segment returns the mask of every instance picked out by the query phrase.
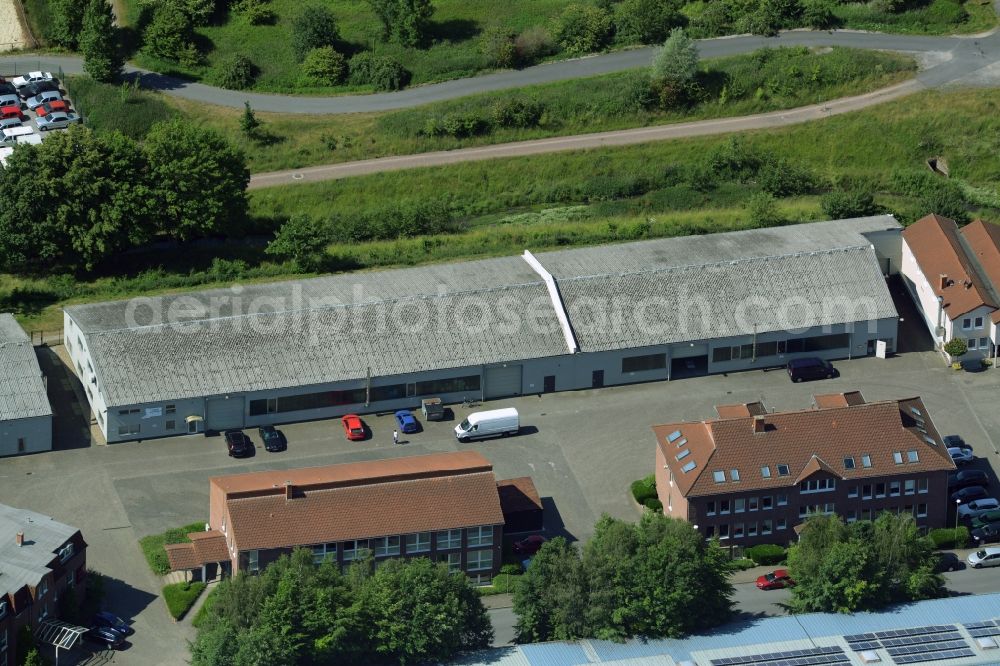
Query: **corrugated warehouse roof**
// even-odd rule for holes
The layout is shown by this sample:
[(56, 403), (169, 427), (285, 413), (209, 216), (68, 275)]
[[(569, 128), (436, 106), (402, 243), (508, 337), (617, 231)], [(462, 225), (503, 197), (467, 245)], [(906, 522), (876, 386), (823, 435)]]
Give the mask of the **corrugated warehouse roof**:
[[(115, 406), (362, 379), (370, 372), (375, 377), (562, 355), (568, 351), (544, 283), (519, 257), (514, 257), (423, 268), (339, 276), (243, 287), (239, 293), (227, 289), (168, 296), (153, 299), (72, 306), (66, 309), (86, 335), (99, 380), (109, 406)], [(172, 325), (155, 318), (169, 313)]]
[(47, 395), (44, 381), (35, 351), (28, 336), (11, 314), (3, 313), (0, 317), (0, 421), (51, 415), (52, 411)]
[[(985, 666), (1000, 663), (1000, 649), (983, 649), (967, 636), (970, 632), (961, 625), (1000, 618), (1000, 594), (962, 596), (924, 601), (888, 609), (879, 613), (835, 614), (819, 613), (780, 617), (771, 617), (727, 624), (707, 632), (680, 639), (635, 639), (619, 643), (595, 640), (533, 644), (485, 651), (468, 655), (456, 662), (468, 666), (583, 666), (589, 664), (628, 664), (632, 666), (670, 666), (687, 662), (696, 666), (710, 666), (713, 659), (767, 655), (793, 650), (813, 650), (823, 647), (842, 650), (847, 663), (858, 666), (864, 665), (859, 652), (853, 651), (844, 636), (873, 632), (892, 631), (931, 625), (951, 625), (960, 633), (972, 656), (956, 659), (929, 659), (920, 663), (930, 666), (949, 664)], [(889, 666), (899, 663), (883, 649), (878, 649), (880, 663)], [(779, 658), (768, 662), (778, 663)]]

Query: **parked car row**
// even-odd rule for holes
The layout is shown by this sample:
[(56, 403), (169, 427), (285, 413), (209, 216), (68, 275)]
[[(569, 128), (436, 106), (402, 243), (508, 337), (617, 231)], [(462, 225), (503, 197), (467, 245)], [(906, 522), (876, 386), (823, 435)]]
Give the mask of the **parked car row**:
[[(255, 453), (255, 448), (253, 443), (250, 439), (242, 430), (233, 429), (223, 432), (229, 456), (239, 458), (252, 457)], [(287, 440), (283, 432), (270, 425), (258, 427), (258, 433), (263, 443), (265, 450), (269, 452), (279, 452), (287, 450)]]
[[(0, 76), (0, 130), (4, 131), (0, 139), (0, 145), (7, 147), (19, 144), (40, 142), (40, 137), (35, 134), (36, 129), (39, 133), (55, 129), (63, 129), (82, 120), (79, 115), (73, 112), (69, 101), (63, 94), (58, 82), (50, 72), (30, 72), (30, 73), (7, 80)], [(30, 132), (13, 132), (13, 130), (30, 129)]]
[[(1000, 500), (993, 496), (990, 490), (991, 480), (987, 472), (977, 469), (961, 469), (949, 475), (948, 486), (951, 501), (956, 504), (957, 518), (965, 522), (970, 529), (970, 535), (975, 545), (983, 545), (993, 543), (1000, 543)], [(966, 465), (975, 459), (971, 450), (958, 436), (947, 436), (944, 440), (956, 465)], [(988, 558), (978, 566), (991, 566), (992, 559)]]

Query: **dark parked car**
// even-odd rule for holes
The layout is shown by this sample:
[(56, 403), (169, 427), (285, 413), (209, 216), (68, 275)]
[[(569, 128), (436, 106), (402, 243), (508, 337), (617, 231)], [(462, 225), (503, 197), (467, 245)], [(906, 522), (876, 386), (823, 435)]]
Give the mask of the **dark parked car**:
[(227, 445), (229, 456), (238, 458), (249, 457), (254, 454), (254, 448), (252, 443), (248, 437), (240, 430), (229, 430), (224, 433), (225, 440)]
[(988, 511), (978, 516), (971, 521), (971, 528), (976, 529), (992, 523), (1000, 523), (1000, 510)]
[(975, 545), (987, 544), (1000, 542), (1000, 522), (986, 524), (982, 528), (973, 529), (970, 533)]
[(971, 486), (981, 486), (988, 487), (989, 483), (989, 478), (987, 474), (981, 470), (969, 469), (956, 472), (950, 473), (948, 479), (948, 489), (952, 491)]
[(836, 376), (836, 371), (830, 363), (821, 359), (812, 357), (794, 359), (788, 362), (787, 369), (789, 376), (793, 382), (799, 382), (817, 379), (829, 379)]
[(990, 496), (988, 491), (981, 486), (969, 486), (952, 493), (950, 497), (952, 502), (959, 502), (966, 503), (975, 500), (985, 498)]
[(51, 92), (49, 91), (59, 92), (60, 90), (58, 85), (51, 81), (39, 81), (41, 82), (32, 83), (20, 88), (17, 92), (20, 97), (25, 100), (36, 96), (44, 92)]
[(258, 429), (259, 434), (264, 444), (265, 449), (269, 452), (279, 452), (287, 449), (287, 441), (283, 433), (273, 426), (265, 425)]
[(419, 425), (416, 419), (409, 410), (398, 410), (394, 415), (401, 432), (406, 433), (416, 433), (419, 429)]
[(90, 642), (104, 645), (111, 649), (122, 649), (125, 645), (125, 639), (122, 634), (109, 627), (103, 626), (95, 626), (90, 629), (84, 634), (84, 638)]
[(538, 551), (547, 540), (544, 536), (538, 535), (532, 535), (513, 543), (512, 549), (515, 554), (532, 555), (536, 554)]
[(934, 573), (941, 573), (949, 571), (958, 571), (965, 568), (965, 564), (955, 553), (947, 552), (936, 552), (934, 560), (935, 561), (934, 568)]
[(134, 633), (134, 629), (130, 625), (130, 624), (121, 618), (107, 611), (101, 611), (95, 614), (94, 621), (95, 626), (112, 628), (111, 629), (124, 636), (128, 636)]
[(16, 95), (17, 91), (16, 87), (12, 84), (8, 82), (0, 82), (0, 95)]

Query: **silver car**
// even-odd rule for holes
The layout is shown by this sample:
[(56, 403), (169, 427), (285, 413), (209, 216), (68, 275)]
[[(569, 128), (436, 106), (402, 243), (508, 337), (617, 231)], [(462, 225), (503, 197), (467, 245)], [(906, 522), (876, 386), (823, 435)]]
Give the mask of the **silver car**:
[(47, 91), (39, 94), (26, 100), (26, 104), (30, 110), (34, 110), (38, 107), (46, 103), (63, 99), (61, 93), (57, 91)]
[(0, 130), (13, 128), (22, 126), (22, 120), (17, 118), (5, 118), (0, 120)]
[(7, 106), (15, 106), (20, 108), (21, 104), (20, 98), (15, 94), (6, 94), (4, 95), (0, 95), (0, 107)]
[(53, 112), (46, 116), (37, 118), (36, 121), (39, 131), (43, 132), (53, 129), (63, 129), (68, 127), (72, 124), (79, 123), (82, 119), (77, 115), (73, 113), (59, 112)]
[(31, 83), (43, 81), (50, 81), (54, 80), (53, 75), (49, 72), (34, 71), (11, 79), (11, 82), (15, 87), (20, 88)]

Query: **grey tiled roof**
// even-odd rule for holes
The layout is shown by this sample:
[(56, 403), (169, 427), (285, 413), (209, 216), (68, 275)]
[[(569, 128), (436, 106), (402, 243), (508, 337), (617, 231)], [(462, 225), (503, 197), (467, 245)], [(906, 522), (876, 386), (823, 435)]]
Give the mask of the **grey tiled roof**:
[[(182, 325), (127, 326), (128, 302), (76, 306), (66, 309), (88, 334), (88, 344), (109, 406), (116, 406), (361, 379), (370, 371), (373, 378), (435, 369), (456, 368), (566, 354), (567, 349), (543, 281), (518, 257), (250, 286), (238, 295), (242, 303), (234, 306), (230, 289), (166, 297), (152, 304), (162, 312), (199, 303), (210, 309), (213, 299), (228, 298), (219, 316), (181, 316)], [(137, 325), (149, 320), (150, 307), (134, 308)], [(233, 306), (254, 314), (233, 315)]]
[(561, 279), (559, 286), (582, 351), (596, 351), (648, 346), (659, 344), (712, 339), (843, 323), (897, 317), (895, 307), (881, 274), (874, 250), (866, 246), (838, 250), (741, 260), (706, 266), (690, 266), (641, 272)]
[[(5, 594), (15, 592), (26, 584), (35, 586), (49, 570), (47, 566), (54, 558), (56, 550), (60, 547), (77, 532), (77, 528), (58, 522), (48, 516), (31, 511), (0, 504), (0, 598)], [(24, 533), (24, 546), (16, 546), (15, 534), (20, 531)]]
[(52, 413), (35, 350), (28, 336), (10, 314), (0, 314), (0, 421), (51, 415)]

